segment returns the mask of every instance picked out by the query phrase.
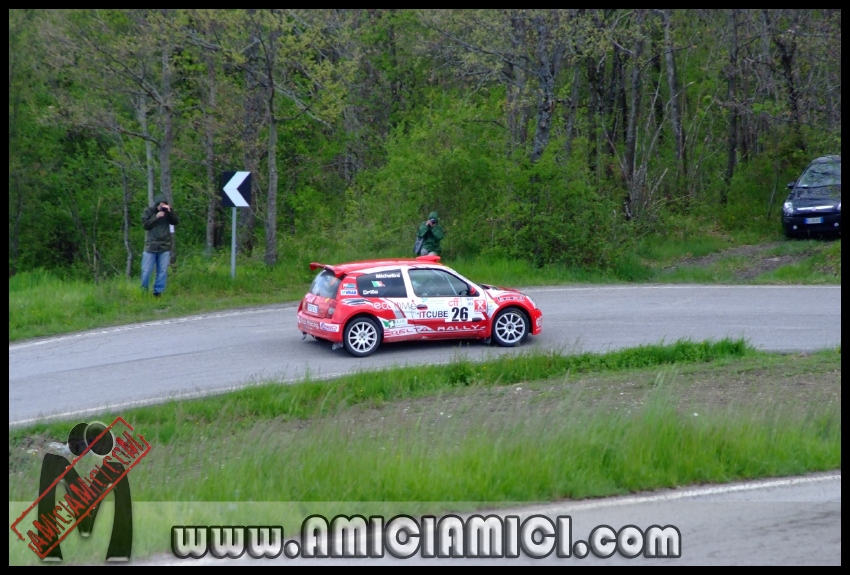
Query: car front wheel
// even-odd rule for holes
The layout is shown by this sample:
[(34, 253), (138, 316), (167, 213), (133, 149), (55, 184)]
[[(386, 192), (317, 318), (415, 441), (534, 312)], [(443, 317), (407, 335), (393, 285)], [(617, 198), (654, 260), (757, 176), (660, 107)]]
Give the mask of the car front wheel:
[(525, 313), (515, 308), (508, 308), (498, 313), (495, 318), (493, 323), (492, 336), (498, 345), (505, 347), (513, 347), (525, 340), (529, 333), (529, 321)]
[(346, 325), (343, 336), (343, 342), (346, 349), (350, 354), (356, 357), (365, 357), (375, 352), (380, 344), (380, 333), (376, 322), (370, 318), (366, 317), (360, 317), (354, 319)]

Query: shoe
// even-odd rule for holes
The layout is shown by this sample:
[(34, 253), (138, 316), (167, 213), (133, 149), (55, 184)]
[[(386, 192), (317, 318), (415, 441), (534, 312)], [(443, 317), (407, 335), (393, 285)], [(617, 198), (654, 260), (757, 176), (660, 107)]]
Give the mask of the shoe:
[(152, 295), (156, 298), (160, 298), (161, 297), (161, 293), (155, 293)]

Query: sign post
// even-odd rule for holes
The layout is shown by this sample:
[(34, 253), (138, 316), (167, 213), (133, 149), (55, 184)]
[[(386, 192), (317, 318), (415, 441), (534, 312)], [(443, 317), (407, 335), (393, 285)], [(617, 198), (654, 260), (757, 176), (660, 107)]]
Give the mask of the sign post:
[(235, 279), (236, 253), (236, 242), (237, 208), (242, 208), (249, 207), (251, 195), (251, 173), (247, 171), (241, 171), (237, 172), (223, 172), (222, 177), (222, 186), (221, 207), (232, 207), (231, 277)]

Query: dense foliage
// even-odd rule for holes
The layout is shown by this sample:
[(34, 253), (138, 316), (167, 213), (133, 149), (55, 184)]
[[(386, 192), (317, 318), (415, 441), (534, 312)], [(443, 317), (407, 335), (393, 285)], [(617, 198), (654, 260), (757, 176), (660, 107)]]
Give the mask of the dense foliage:
[(220, 172), (244, 168), (254, 173), (252, 207), (239, 212), (239, 250), (274, 265), (282, 250), (301, 249), (312, 242), (355, 246), (360, 255), (408, 254), (416, 226), (431, 209), (440, 211), (446, 231), (445, 256), (525, 258), (537, 264), (613, 267), (637, 236), (664, 232), (684, 218), (707, 218), (722, 226), (775, 230), (784, 187), (817, 154), (840, 153), (841, 99), (840, 10), (545, 10), (421, 11), (173, 10), (9, 11), (9, 273), (41, 268), (92, 278), (135, 273), (143, 241), (140, 214), (156, 192), (167, 195), (182, 219), (174, 240), (177, 256), (228, 248), (229, 213), (218, 206)]

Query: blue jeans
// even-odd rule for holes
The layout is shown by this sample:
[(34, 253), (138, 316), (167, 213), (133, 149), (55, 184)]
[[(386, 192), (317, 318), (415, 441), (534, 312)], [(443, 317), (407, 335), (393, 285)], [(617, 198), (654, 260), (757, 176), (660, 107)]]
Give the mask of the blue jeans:
[(166, 286), (167, 270), (170, 259), (170, 251), (156, 253), (144, 251), (142, 257), (142, 269), (141, 286), (144, 291), (148, 291), (149, 280), (154, 267), (156, 267), (156, 274), (154, 284), (154, 295), (162, 293)]

